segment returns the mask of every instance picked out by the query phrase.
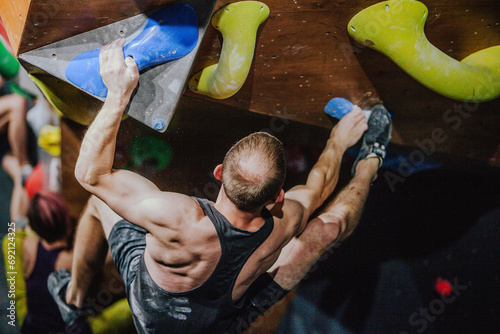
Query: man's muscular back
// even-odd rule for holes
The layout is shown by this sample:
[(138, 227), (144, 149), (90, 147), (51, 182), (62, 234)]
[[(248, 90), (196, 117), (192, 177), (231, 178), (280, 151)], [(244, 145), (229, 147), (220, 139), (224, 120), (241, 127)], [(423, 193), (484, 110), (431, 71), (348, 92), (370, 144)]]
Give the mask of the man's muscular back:
[[(221, 256), (221, 247), (218, 235), (213, 224), (196, 201), (191, 198), (192, 204), (182, 199), (183, 219), (174, 228), (163, 226), (160, 222), (155, 228), (151, 228), (146, 239), (147, 244), (144, 256), (147, 268), (153, 280), (162, 288), (170, 292), (184, 292), (196, 288), (208, 279), (216, 267)], [(278, 257), (282, 248), (286, 245), (297, 232), (299, 224), (299, 215), (300, 206), (287, 199), (284, 204), (268, 206), (273, 215), (274, 223), (274, 230), (267, 239), (253, 254), (248, 260), (241, 271), (233, 289), (233, 301), (240, 299), (253, 281), (272, 266)], [(165, 212), (165, 220), (168, 220), (169, 214)], [(172, 222), (168, 222), (166, 226), (172, 226)], [(260, 218), (261, 223), (264, 224), (264, 219)]]

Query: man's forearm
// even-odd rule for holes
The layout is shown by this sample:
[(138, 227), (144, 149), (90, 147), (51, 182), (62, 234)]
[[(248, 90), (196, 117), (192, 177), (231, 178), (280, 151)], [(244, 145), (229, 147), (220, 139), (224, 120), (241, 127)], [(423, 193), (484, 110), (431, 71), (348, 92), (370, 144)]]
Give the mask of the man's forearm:
[(322, 205), (322, 204), (333, 191), (337, 183), (339, 176), (340, 167), (343, 155), (345, 152), (346, 148), (335, 142), (335, 136), (332, 134), (317, 162), (313, 167), (307, 178), (306, 186), (311, 186), (318, 189), (317, 203), (313, 206), (316, 208)]
[(99, 181), (100, 177), (111, 174), (116, 143), (116, 138), (122, 115), (139, 80), (139, 73), (136, 64), (132, 58), (128, 57), (124, 60), (123, 48), (126, 40), (122, 38), (109, 43), (100, 50), (99, 57), (100, 73), (103, 81), (108, 89), (108, 94), (103, 107), (93, 122), (83, 140), (75, 171), (75, 175), (78, 181), (83, 185), (95, 186)]
[(322, 205), (325, 200), (331, 195), (338, 181), (342, 158), (347, 148), (353, 146), (360, 138), (367, 128), (366, 120), (364, 114), (359, 107), (355, 107), (352, 111), (343, 117), (332, 130), (325, 148), (309, 174), (305, 185), (297, 186), (288, 191), (286, 195), (288, 199), (298, 201), (303, 209), (301, 216), (300, 226), (297, 230), (298, 234), (302, 232), (311, 214)]
[(99, 176), (109, 174), (112, 170), (116, 142), (116, 138), (123, 112), (129, 100), (129, 96), (114, 94), (110, 93), (107, 98), (101, 110), (89, 128), (83, 140), (80, 152), (75, 169), (75, 174), (79, 182), (92, 185), (97, 183)]
[(306, 184), (307, 188), (313, 189), (315, 193), (311, 208), (314, 212), (330, 195), (333, 191), (337, 183), (339, 175), (341, 160), (347, 148), (355, 144), (366, 130), (367, 126), (364, 114), (359, 107), (355, 107), (352, 111), (341, 119), (332, 130), (325, 148), (317, 162), (310, 173)]

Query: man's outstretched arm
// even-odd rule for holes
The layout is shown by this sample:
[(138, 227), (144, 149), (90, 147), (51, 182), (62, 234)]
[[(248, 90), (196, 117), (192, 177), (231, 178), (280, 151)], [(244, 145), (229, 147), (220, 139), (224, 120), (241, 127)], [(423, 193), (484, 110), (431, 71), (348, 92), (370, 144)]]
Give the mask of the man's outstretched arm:
[(101, 51), (99, 57), (102, 78), (109, 91), (104, 105), (85, 135), (75, 169), (75, 175), (77, 179), (84, 188), (101, 199), (118, 214), (129, 221), (140, 224), (146, 228), (154, 210), (150, 210), (158, 205), (158, 201), (164, 202), (159, 190), (153, 183), (139, 175), (126, 170), (113, 170), (113, 165), (117, 134), (123, 113), (138, 82), (139, 74), (136, 64), (133, 59), (128, 57), (124, 60), (123, 50), (124, 40), (120, 39), (107, 44)]
[(330, 202), (319, 216), (311, 220), (301, 234), (293, 239), (282, 251), (278, 259), (269, 272), (276, 282), (285, 289), (290, 290), (300, 282), (312, 267), (323, 255), (327, 251), (337, 243), (341, 242), (353, 232), (359, 221), (363, 207), (368, 196), (370, 185), (376, 175), (379, 165), (379, 159), (368, 159), (359, 161), (355, 176), (345, 188)]
[(351, 112), (342, 118), (332, 130), (325, 148), (309, 174), (305, 185), (295, 186), (286, 193), (286, 199), (293, 200), (301, 204), (302, 208), (302, 217), (296, 234), (302, 232), (311, 214), (322, 205), (325, 200), (331, 195), (338, 181), (340, 166), (343, 155), (348, 148), (356, 143), (367, 129), (366, 119), (363, 112), (359, 107), (356, 106)]

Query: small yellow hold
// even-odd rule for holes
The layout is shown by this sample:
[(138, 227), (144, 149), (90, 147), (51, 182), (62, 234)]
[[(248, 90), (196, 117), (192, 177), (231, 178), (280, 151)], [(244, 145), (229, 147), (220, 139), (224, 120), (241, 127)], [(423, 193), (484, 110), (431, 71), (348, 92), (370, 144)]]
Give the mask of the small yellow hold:
[(218, 63), (205, 68), (193, 76), (190, 80), (188, 86), (194, 92), (214, 98), (219, 99), (225, 99), (235, 94), (243, 85), (249, 73), (254, 53), (256, 42), (256, 38), (258, 27), (268, 18), (270, 11), (268, 6), (261, 2), (255, 1), (241, 1), (224, 6), (215, 13), (211, 21), (213, 26), (222, 33), (223, 39), (222, 51)]
[(351, 37), (360, 43), (386, 55), (411, 76), (422, 84), (440, 94), (456, 100), (472, 102), (481, 102), (491, 100), (500, 97), (500, 46), (494, 46), (477, 52), (467, 57), (460, 62), (450, 57), (438, 49), (427, 40), (424, 31), (424, 26), (428, 15), (428, 11), (425, 5), (418, 1), (412, 0), (390, 0), (373, 5), (356, 14), (349, 22), (347, 29)]
[(60, 146), (61, 138), (61, 131), (60, 127), (55, 126), (47, 124), (40, 129), (40, 133), (38, 139), (38, 146), (51, 155), (55, 157), (60, 156), (61, 150)]

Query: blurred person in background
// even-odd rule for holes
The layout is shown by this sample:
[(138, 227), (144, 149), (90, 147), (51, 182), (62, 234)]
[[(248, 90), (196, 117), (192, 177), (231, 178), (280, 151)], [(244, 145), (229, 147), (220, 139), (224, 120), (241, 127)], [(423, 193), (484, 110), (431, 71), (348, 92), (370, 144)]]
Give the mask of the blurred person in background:
[(28, 128), (26, 118), (28, 111), (33, 104), (33, 102), (25, 97), (13, 92), (10, 85), (4, 78), (0, 76), (0, 160), (9, 152), (18, 160), (21, 169), (22, 182), (31, 174), (32, 170), (28, 155)]
[(74, 231), (74, 227), (70, 220), (69, 210), (62, 196), (49, 190), (41, 190), (33, 196), (27, 214), (29, 226), (34, 233), (28, 234), (23, 241), (23, 266), (26, 285), (28, 312), (22, 327), (22, 333), (54, 333), (64, 332), (66, 326), (58, 310), (57, 306), (47, 288), (47, 278), (52, 271), (64, 268), (70, 270), (73, 254), (71, 249)]

